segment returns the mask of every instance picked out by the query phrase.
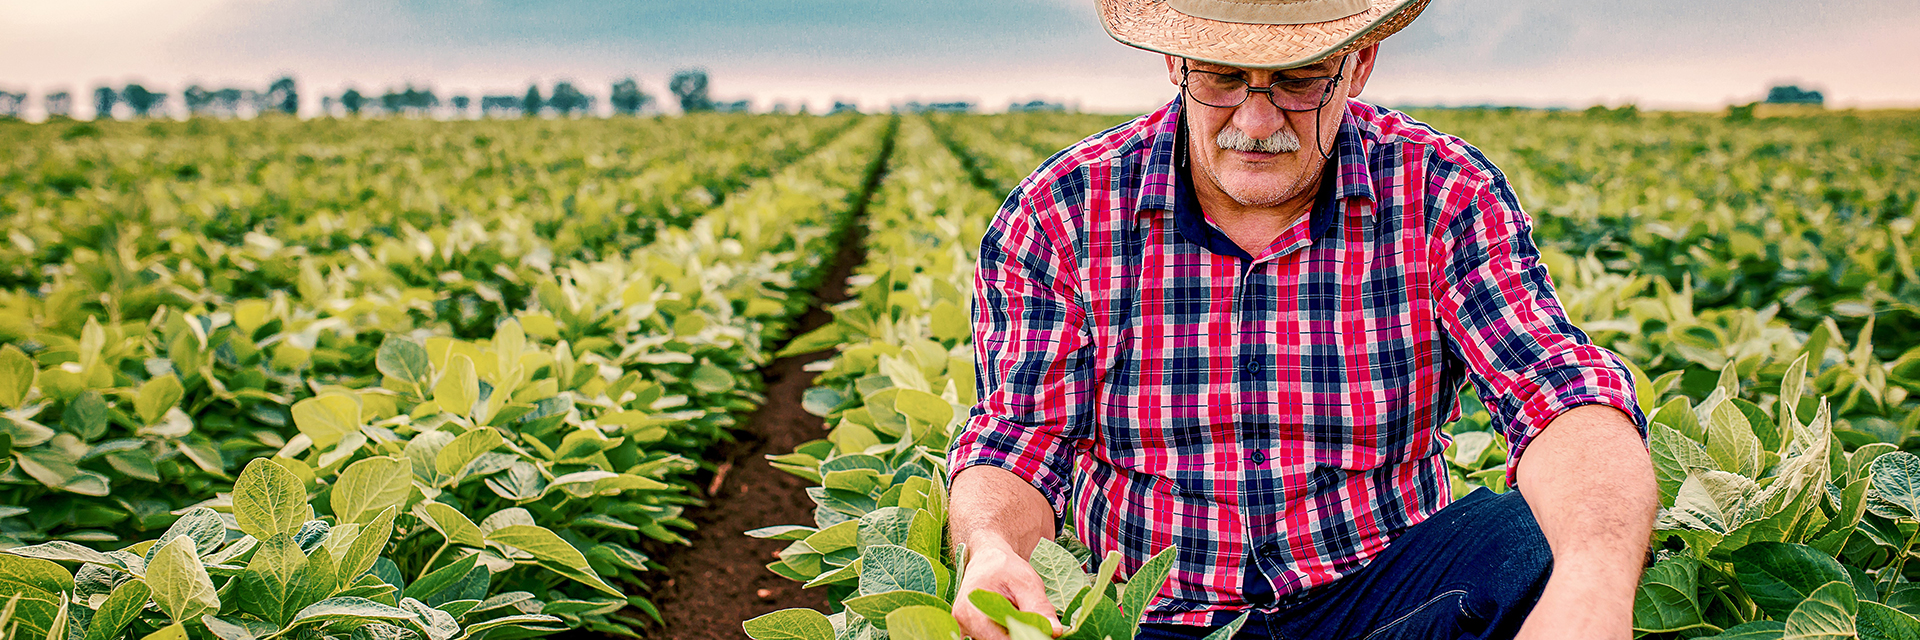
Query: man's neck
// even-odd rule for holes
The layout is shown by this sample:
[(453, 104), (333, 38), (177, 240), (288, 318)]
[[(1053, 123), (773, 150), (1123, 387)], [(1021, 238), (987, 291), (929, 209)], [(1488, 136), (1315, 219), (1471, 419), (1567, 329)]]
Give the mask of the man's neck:
[(1289, 227), (1311, 214), (1323, 182), (1321, 170), (1310, 172), (1301, 188), (1291, 197), (1272, 205), (1250, 205), (1240, 202), (1225, 192), (1190, 157), (1189, 166), (1199, 170), (1193, 171), (1192, 179), (1195, 196), (1208, 220), (1251, 256), (1259, 258)]

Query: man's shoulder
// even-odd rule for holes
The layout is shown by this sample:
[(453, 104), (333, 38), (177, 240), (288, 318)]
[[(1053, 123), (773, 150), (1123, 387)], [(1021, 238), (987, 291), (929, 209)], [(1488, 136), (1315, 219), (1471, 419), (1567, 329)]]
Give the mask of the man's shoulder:
[[(1359, 131), (1372, 163), (1378, 166), (1385, 157), (1399, 158), (1400, 162), (1417, 161), (1426, 163), (1428, 173), (1456, 176), (1474, 183), (1485, 184), (1505, 181), (1504, 175), (1477, 147), (1459, 137), (1443, 132), (1401, 111), (1352, 99), (1349, 104), (1350, 121)], [(1408, 158), (1409, 153), (1420, 155), (1416, 158)]]

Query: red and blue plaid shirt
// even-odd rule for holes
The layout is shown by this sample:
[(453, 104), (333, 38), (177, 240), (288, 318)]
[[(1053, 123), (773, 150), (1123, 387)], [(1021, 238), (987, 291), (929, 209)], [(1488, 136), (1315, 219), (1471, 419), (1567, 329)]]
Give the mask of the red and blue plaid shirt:
[(1613, 405), (1644, 426), (1628, 370), (1566, 319), (1530, 236), (1531, 224), (1503, 176), (1476, 148), (1396, 112), (1349, 100), (1317, 206), (1258, 255), (1249, 255), (1205, 220), (1187, 182), (1178, 99), (1156, 112), (1096, 135), (1050, 158), (1011, 193), (984, 235), (976, 274), (975, 343), (981, 396), (949, 453), (953, 473), (977, 464), (1004, 468), (1031, 482), (1075, 529), (1097, 557), (1118, 549), (1130, 575), (1144, 559), (1169, 546), (1178, 549), (1171, 577), (1146, 617), (1153, 622), (1218, 625), (1245, 608), (1274, 604), (1362, 567), (1397, 535), (1451, 502), (1442, 425), (1459, 417), (1458, 391), (1470, 379), (1511, 445), (1508, 476), (1533, 437), (1560, 413), (1582, 404)]

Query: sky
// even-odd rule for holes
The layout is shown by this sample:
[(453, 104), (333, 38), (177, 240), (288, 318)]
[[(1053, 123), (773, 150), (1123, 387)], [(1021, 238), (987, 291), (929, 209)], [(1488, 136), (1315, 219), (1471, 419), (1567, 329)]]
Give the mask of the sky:
[[(1100, 27), (1092, 0), (139, 0), (0, 0), (0, 89), (28, 92), (35, 107), (44, 93), (69, 89), (84, 106), (93, 87), (134, 82), (176, 94), (189, 84), (262, 88), (281, 74), (297, 78), (308, 111), (351, 85), (368, 94), (407, 84), (432, 88), (441, 95), (520, 95), (528, 85), (566, 80), (603, 97), (611, 81), (631, 76), (656, 97), (667, 96), (667, 79), (676, 69), (706, 68), (717, 100), (748, 99), (760, 110), (779, 102), (820, 110), (841, 99), (873, 110), (909, 101), (972, 100), (992, 112), (1013, 101), (1045, 99), (1092, 111), (1139, 112), (1173, 97), (1162, 56), (1115, 43)], [(1386, 41), (1365, 99), (1391, 105), (1512, 105), (1573, 107), (1635, 104), (1644, 109), (1712, 109), (1759, 99), (1772, 84), (1791, 83), (1821, 90), (1836, 107), (1920, 107), (1920, 0), (1435, 0), (1417, 21)]]

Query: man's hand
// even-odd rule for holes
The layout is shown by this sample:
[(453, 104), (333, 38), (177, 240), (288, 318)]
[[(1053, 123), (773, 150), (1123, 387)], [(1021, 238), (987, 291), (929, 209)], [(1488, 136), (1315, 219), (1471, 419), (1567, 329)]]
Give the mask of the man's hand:
[(1008, 640), (1007, 632), (973, 605), (966, 595), (977, 588), (1005, 596), (1018, 609), (1039, 614), (1052, 622), (1054, 636), (1064, 632), (1048, 599), (1042, 581), (1026, 559), (1038, 542), (1052, 537), (1055, 512), (1037, 489), (1009, 471), (989, 466), (973, 466), (956, 473), (950, 492), (950, 530), (953, 543), (967, 545), (969, 556), (952, 611), (963, 632), (977, 640)]
[(1659, 501), (1651, 460), (1632, 422), (1622, 413), (1606, 406), (1586, 405), (1569, 410), (1549, 424), (1525, 449), (1518, 466), (1518, 483), (1553, 553), (1553, 573), (1517, 637), (1525, 640), (1560, 638), (1627, 640), (1632, 637), (1633, 601)]
[(991, 541), (985, 535), (974, 537), (978, 548), (969, 546), (969, 558), (953, 609), (953, 614), (963, 633), (977, 640), (1009, 640), (1007, 632), (971, 603), (967, 595), (976, 589), (997, 593), (1005, 597), (1019, 610), (1040, 614), (1052, 624), (1051, 632), (1056, 637), (1064, 631), (1046, 594), (1041, 578), (1032, 566), (1003, 541)]

